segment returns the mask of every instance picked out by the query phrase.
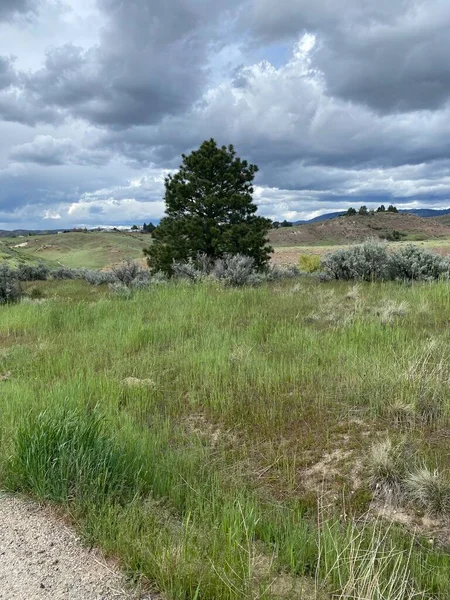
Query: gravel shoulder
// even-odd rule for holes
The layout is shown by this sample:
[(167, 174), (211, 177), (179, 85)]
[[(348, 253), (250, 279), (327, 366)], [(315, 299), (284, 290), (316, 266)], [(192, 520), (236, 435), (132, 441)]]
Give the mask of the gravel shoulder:
[(65, 525), (50, 509), (22, 498), (0, 494), (0, 600), (152, 600), (156, 600), (156, 596), (142, 595), (138, 592), (130, 589), (122, 574), (108, 564), (99, 552), (85, 548), (72, 530)]

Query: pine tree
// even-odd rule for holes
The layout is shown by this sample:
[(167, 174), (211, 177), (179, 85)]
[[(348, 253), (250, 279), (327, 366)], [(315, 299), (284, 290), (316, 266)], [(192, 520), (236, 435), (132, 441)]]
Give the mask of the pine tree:
[(258, 168), (237, 157), (233, 145), (218, 147), (214, 139), (210, 139), (189, 155), (182, 155), (182, 165), (177, 173), (166, 178), (165, 189), (166, 215), (153, 233), (153, 245), (144, 250), (151, 271), (163, 271), (170, 274), (173, 260), (185, 261), (203, 253), (213, 260), (228, 254), (243, 254), (254, 258), (256, 267), (261, 269), (266, 266), (272, 249), (266, 245), (268, 232), (271, 227), (271, 220), (256, 215), (257, 207), (252, 200), (253, 188), (252, 183)]

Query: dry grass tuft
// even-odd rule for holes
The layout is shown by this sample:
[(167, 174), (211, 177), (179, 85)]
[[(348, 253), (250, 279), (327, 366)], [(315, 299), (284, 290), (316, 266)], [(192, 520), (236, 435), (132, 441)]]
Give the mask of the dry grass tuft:
[(408, 493), (410, 499), (422, 509), (432, 514), (439, 515), (445, 515), (450, 514), (450, 481), (447, 479), (436, 469), (432, 471), (426, 467), (423, 467), (410, 473), (405, 479), (405, 487)]

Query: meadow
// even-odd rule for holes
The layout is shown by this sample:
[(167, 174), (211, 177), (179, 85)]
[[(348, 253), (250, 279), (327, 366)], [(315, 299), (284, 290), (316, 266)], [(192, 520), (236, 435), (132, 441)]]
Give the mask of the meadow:
[[(60, 506), (88, 545), (93, 543), (118, 560), (130, 577), (145, 582), (166, 598), (175, 600), (275, 598), (379, 600), (450, 599), (450, 528), (447, 502), (450, 399), (450, 285), (445, 281), (415, 284), (326, 282), (301, 277), (241, 289), (225, 288), (216, 283), (171, 282), (135, 292), (126, 298), (112, 294), (106, 286), (92, 286), (80, 280), (31, 282), (24, 285), (30, 297), (17, 304), (0, 307), (0, 375), (2, 419), (0, 434), (0, 487)], [(417, 485), (422, 473), (430, 486)], [(439, 491), (443, 502), (430, 503)], [(407, 479), (409, 494), (399, 487)]]
[(142, 250), (151, 242), (151, 236), (136, 233), (120, 232), (100, 232), (92, 231), (90, 232), (75, 232), (56, 234), (23, 236), (19, 237), (6, 237), (0, 238), (0, 260), (6, 260), (12, 265), (43, 263), (54, 268), (62, 265), (71, 268), (84, 267), (94, 269), (99, 269), (116, 264), (128, 259), (142, 259), (143, 255)]

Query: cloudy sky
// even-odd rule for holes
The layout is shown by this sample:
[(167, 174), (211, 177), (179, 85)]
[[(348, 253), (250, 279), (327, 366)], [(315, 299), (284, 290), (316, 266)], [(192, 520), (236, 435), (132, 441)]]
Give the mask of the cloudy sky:
[(405, 207), (450, 207), (450, 57), (448, 47), (450, 0), (134, 0), (0, 0), (0, 228), (56, 228), (80, 225), (132, 224), (158, 220), (163, 214), (164, 175), (179, 166), (181, 153), (198, 147), (203, 140), (213, 136), (221, 144), (234, 143), (239, 155), (259, 165), (255, 195), (261, 213), (272, 218), (294, 220), (365, 203), (369, 206), (392, 202)]

